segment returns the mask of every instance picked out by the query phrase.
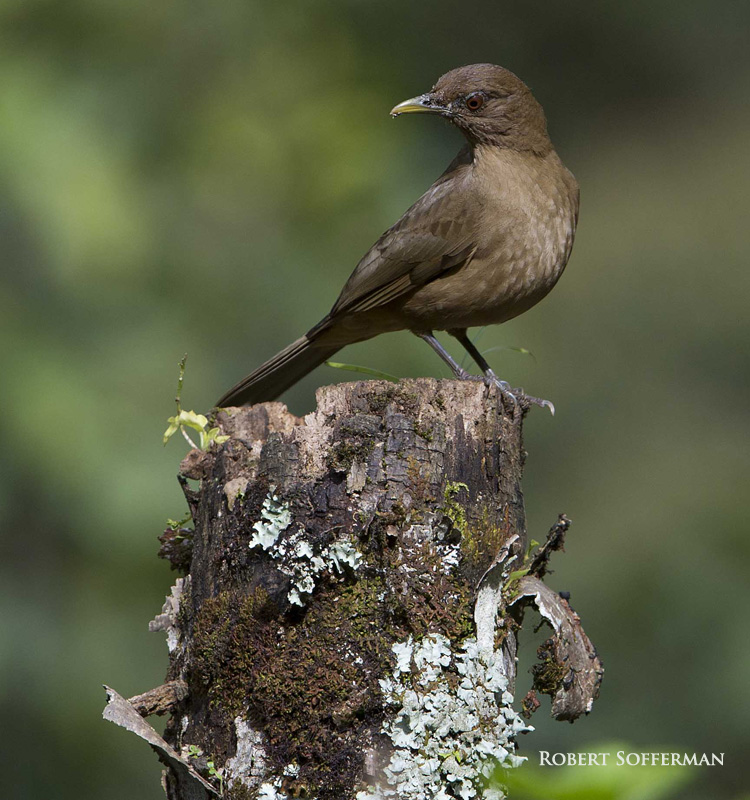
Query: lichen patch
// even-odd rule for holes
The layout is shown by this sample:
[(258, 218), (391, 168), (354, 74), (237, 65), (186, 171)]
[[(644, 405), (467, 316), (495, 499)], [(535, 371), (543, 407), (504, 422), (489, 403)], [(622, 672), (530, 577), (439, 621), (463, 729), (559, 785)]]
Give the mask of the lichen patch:
[(513, 700), (501, 655), (495, 652), (488, 657), (479, 649), (476, 639), (470, 637), (457, 647), (441, 634), (429, 634), (416, 643), (412, 637), (393, 645), (395, 664), (392, 674), (380, 680), (384, 701), (396, 711), (383, 724), (382, 731), (391, 742), (392, 750), (381, 783), (357, 793), (357, 800), (373, 800), (377, 798), (397, 798), (401, 800), (447, 800), (451, 798), (502, 797), (494, 788), (484, 792), (486, 782), (498, 763), (506, 767), (517, 767), (524, 759), (515, 755), (515, 738), (520, 732), (532, 730), (512, 707)]

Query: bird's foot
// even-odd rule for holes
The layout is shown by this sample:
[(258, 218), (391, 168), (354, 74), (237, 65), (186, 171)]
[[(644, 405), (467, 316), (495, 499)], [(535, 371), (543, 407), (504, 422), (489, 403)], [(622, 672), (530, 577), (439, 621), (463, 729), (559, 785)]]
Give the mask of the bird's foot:
[(521, 410), (521, 406), (536, 405), (548, 409), (553, 417), (555, 413), (555, 408), (552, 402), (544, 399), (534, 397), (526, 394), (523, 388), (513, 388), (506, 382), (500, 379), (489, 369), (485, 375), (485, 380), (488, 386), (493, 385), (497, 386), (502, 395), (512, 403), (514, 410), (514, 417), (516, 417)]

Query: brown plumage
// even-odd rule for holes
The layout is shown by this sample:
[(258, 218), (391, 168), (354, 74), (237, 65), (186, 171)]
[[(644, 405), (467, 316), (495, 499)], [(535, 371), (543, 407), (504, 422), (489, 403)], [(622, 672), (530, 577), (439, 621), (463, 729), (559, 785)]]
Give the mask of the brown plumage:
[(508, 70), (488, 63), (458, 68), (441, 77), (430, 92), (397, 105), (391, 115), (416, 112), (440, 114), (461, 130), (468, 142), (429, 190), (373, 245), (354, 270), (329, 314), (310, 331), (243, 380), (217, 401), (219, 406), (250, 404), (274, 399), (342, 347), (389, 331), (410, 330), (430, 343), (459, 379), (472, 377), (455, 363), (432, 335), (433, 330), (446, 330), (460, 340), (489, 379), (506, 389), (468, 339), (466, 328), (501, 323), (521, 314), (547, 295), (560, 276), (571, 253), (577, 220), (579, 190), (574, 176), (563, 166), (548, 137), (544, 112), (524, 83)]

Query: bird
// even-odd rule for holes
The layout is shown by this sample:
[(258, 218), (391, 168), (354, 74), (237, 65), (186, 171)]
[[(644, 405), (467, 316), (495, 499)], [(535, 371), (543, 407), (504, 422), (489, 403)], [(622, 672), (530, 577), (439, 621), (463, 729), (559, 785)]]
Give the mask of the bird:
[[(217, 401), (217, 407), (249, 405), (272, 400), (347, 345), (393, 331), (408, 330), (429, 344), (459, 380), (481, 380), (494, 385), (518, 405), (518, 391), (499, 379), (467, 334), (469, 328), (503, 323), (525, 312), (549, 293), (559, 279), (570, 257), (578, 219), (579, 189), (577, 181), (558, 156), (549, 137), (544, 111), (526, 84), (507, 68), (485, 63), (458, 67), (441, 76), (429, 91), (399, 103), (390, 111), (391, 117), (417, 113), (441, 116), (463, 133), (465, 143), (448, 167), (425, 193), (375, 243), (356, 266), (329, 313), (317, 325), (231, 388)], [(457, 339), (483, 372), (477, 377), (460, 366), (436, 339), (434, 331), (445, 331)], [(550, 402), (524, 395), (529, 402), (555, 409)]]

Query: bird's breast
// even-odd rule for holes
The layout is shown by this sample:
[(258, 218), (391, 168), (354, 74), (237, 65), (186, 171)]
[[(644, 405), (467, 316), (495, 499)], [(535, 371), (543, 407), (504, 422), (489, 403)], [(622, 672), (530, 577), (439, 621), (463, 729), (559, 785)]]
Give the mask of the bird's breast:
[(426, 326), (438, 329), (496, 324), (519, 315), (543, 298), (553, 287), (564, 270), (572, 248), (577, 218), (577, 184), (553, 152), (554, 160), (543, 170), (538, 162), (515, 162), (511, 156), (503, 163), (485, 164), (475, 187), (480, 199), (476, 250), (470, 261), (459, 269), (424, 286), (410, 300), (405, 310), (421, 317)]

